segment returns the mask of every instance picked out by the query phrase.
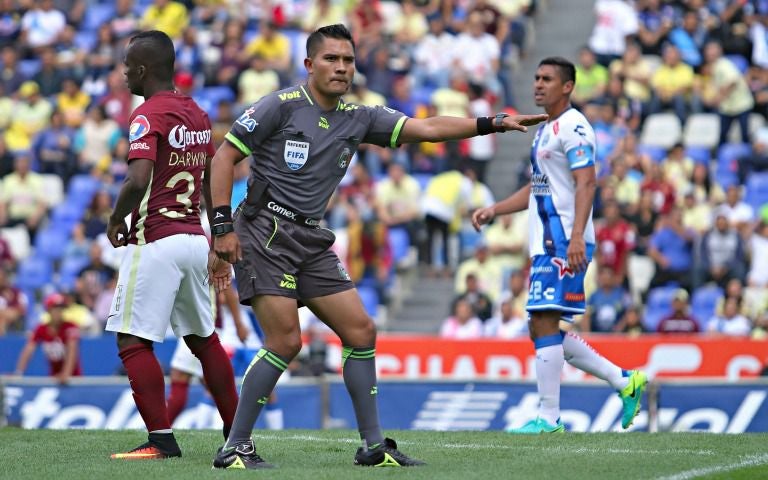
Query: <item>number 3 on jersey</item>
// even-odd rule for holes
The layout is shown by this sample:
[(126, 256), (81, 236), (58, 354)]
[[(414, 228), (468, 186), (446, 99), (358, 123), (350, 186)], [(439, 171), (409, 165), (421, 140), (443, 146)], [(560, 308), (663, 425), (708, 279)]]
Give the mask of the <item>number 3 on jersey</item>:
[(176, 197), (176, 201), (184, 207), (180, 211), (170, 210), (166, 207), (161, 208), (158, 212), (169, 218), (174, 219), (186, 217), (187, 213), (193, 213), (192, 206), (192, 202), (190, 198), (194, 192), (195, 188), (195, 178), (191, 173), (184, 171), (186, 172), (180, 172), (170, 178), (165, 187), (173, 190), (179, 182), (187, 182), (187, 187), (185, 192), (179, 193)]

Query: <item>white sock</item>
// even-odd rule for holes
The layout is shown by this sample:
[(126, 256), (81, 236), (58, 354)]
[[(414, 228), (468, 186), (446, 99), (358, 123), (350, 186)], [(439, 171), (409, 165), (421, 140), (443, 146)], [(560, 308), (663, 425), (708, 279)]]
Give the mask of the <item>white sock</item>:
[(599, 354), (588, 344), (581, 337), (569, 332), (563, 338), (563, 348), (566, 362), (594, 376), (607, 381), (615, 390), (620, 390), (627, 386), (628, 382), (628, 377), (623, 376), (622, 369), (617, 366)]
[(268, 430), (283, 430), (284, 426), (284, 422), (283, 411), (281, 408), (277, 408), (273, 409), (264, 409), (264, 417), (266, 425)]
[(536, 348), (536, 372), (538, 392), (540, 397), (539, 408), (539, 417), (543, 419), (552, 425), (556, 425), (560, 415), (560, 392), (561, 376), (564, 363), (564, 352), (562, 343), (558, 343)]

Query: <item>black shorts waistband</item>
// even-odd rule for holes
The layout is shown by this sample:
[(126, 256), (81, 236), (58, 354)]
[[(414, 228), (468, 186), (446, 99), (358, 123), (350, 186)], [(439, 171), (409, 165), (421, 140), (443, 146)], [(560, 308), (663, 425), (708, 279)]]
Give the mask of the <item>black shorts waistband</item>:
[(262, 196), (261, 203), (263, 207), (272, 213), (295, 224), (312, 228), (318, 227), (320, 223), (320, 219), (316, 219), (299, 214), (295, 210), (276, 201), (267, 195)]

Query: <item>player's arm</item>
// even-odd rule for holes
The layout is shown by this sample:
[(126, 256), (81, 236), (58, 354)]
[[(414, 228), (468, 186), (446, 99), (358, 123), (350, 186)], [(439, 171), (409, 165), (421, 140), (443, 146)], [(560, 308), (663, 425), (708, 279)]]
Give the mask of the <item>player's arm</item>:
[(482, 225), (489, 223), (498, 215), (510, 214), (525, 210), (528, 208), (531, 186), (530, 182), (510, 196), (486, 208), (482, 208), (475, 211), (472, 216), (472, 223), (475, 229), (479, 231)]
[(79, 353), (79, 339), (76, 335), (72, 335), (67, 340), (66, 344), (64, 361), (61, 372), (59, 373), (58, 378), (61, 383), (66, 383), (71, 376), (72, 376)]
[(214, 250), (219, 258), (230, 263), (237, 263), (242, 257), (239, 241), (235, 236), (231, 213), (231, 195), (234, 173), (234, 165), (242, 160), (247, 155), (241, 150), (244, 146), (230, 143), (238, 140), (230, 133), (225, 137), (228, 141), (223, 142), (216, 152), (211, 162), (211, 174), (210, 185), (212, 204), (212, 217), (211, 222)]
[(515, 115), (503, 117), (498, 120), (494, 117), (466, 118), (443, 116), (431, 117), (423, 119), (408, 118), (404, 125), (397, 139), (398, 144), (424, 142), (438, 142), (470, 138), (479, 135), (513, 130), (527, 133), (527, 127), (532, 126), (547, 120), (548, 116), (543, 114), (535, 115)]
[(107, 234), (110, 241), (113, 247), (119, 247), (127, 244), (128, 231), (125, 223), (125, 219), (140, 203), (149, 185), (150, 180), (154, 165), (153, 161), (149, 159), (134, 159), (129, 161), (128, 171), (122, 187), (121, 187), (115, 207), (109, 219)]
[(567, 253), (569, 266), (578, 272), (586, 271), (588, 262), (586, 254), (586, 244), (584, 238), (585, 229), (591, 215), (596, 187), (596, 176), (594, 166), (591, 164), (583, 168), (572, 170), (572, 174), (575, 182), (575, 208), (574, 221)]
[(23, 375), (32, 356), (36, 348), (36, 344), (31, 335), (27, 342), (23, 348), (20, 354), (15, 371), (15, 375)]

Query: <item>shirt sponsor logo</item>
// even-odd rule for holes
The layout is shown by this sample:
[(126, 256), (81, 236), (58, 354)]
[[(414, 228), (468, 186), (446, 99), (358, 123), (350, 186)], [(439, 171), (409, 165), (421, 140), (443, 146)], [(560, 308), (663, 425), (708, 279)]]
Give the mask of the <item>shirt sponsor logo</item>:
[(554, 271), (554, 268), (550, 266), (535, 266), (530, 268), (530, 273), (533, 274), (546, 273), (550, 273)]
[(141, 150), (150, 150), (150, 146), (147, 143), (143, 142), (134, 142), (130, 144), (130, 151)]
[(188, 146), (203, 145), (208, 145), (211, 140), (211, 129), (196, 131), (198, 130), (191, 130), (185, 125), (175, 125), (168, 135), (168, 142), (173, 148), (185, 150)]
[(579, 124), (574, 128), (574, 132), (581, 136), (581, 137), (586, 138), (586, 133), (585, 128), (583, 125)]
[(328, 130), (330, 127), (328, 120), (324, 117), (320, 116), (322, 117), (319, 117), (318, 127)]
[(547, 174), (533, 174), (531, 181), (531, 194), (535, 196), (550, 196), (551, 194), (549, 182)]
[(150, 123), (147, 118), (143, 115), (139, 115), (134, 118), (129, 127), (129, 141), (131, 143), (147, 134), (150, 130)]
[(281, 101), (282, 101), (300, 98), (301, 94), (299, 90), (291, 92), (277, 94)]
[(284, 151), (284, 160), (287, 166), (292, 170), (296, 171), (303, 167), (308, 159), (309, 143), (290, 140), (286, 140)]
[(278, 204), (273, 201), (269, 201), (267, 205), (268, 209), (280, 215), (288, 218), (294, 221), (298, 220), (297, 219), (297, 214), (294, 212)]

